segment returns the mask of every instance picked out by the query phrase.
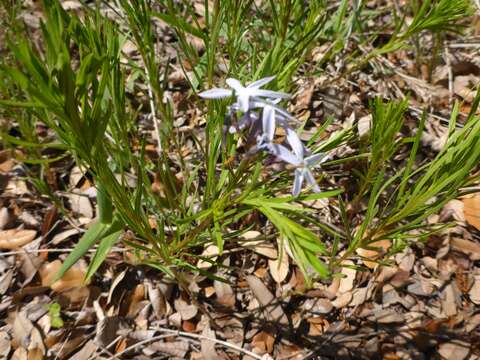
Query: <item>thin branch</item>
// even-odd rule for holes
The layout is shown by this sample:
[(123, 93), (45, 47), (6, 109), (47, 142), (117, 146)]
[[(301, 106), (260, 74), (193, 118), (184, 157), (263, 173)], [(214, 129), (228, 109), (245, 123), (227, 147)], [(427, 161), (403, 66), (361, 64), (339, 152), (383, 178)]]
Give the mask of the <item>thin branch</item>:
[[(180, 331), (164, 328), (158, 327), (154, 327), (153, 330), (170, 334), (174, 336), (190, 338), (200, 340), (206, 340), (222, 345), (226, 347), (247, 355), (255, 359), (260, 360), (265, 359), (257, 354), (233, 344), (220, 340), (214, 338), (210, 338), (202, 335)], [(117, 359), (123, 354), (141, 345), (164, 338), (166, 335), (159, 335), (148, 339), (141, 341), (126, 348), (122, 351), (109, 358), (109, 360)]]

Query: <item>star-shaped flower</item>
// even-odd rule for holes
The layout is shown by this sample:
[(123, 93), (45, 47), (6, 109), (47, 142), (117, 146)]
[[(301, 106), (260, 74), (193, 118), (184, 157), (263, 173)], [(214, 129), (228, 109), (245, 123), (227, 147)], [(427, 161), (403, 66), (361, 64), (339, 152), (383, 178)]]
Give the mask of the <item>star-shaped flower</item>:
[(273, 77), (267, 77), (253, 82), (245, 87), (241, 83), (239, 80), (231, 78), (226, 79), (227, 85), (234, 90), (219, 88), (214, 88), (203, 92), (199, 94), (200, 97), (208, 99), (217, 99), (226, 98), (235, 95), (237, 98), (238, 109), (245, 113), (251, 109), (251, 100), (257, 100), (261, 97), (275, 99), (289, 98), (291, 96), (285, 93), (261, 89), (259, 88), (276, 78), (272, 76)]
[(296, 167), (295, 172), (294, 187), (293, 185), (292, 196), (299, 196), (304, 180), (311, 186), (315, 192), (320, 192), (320, 189), (310, 169), (311, 168), (322, 163), (328, 159), (328, 155), (320, 153), (305, 157), (305, 148), (298, 136), (292, 129), (287, 129), (287, 139), (293, 151), (290, 151), (284, 146), (277, 144), (273, 144), (273, 154), (282, 160)]

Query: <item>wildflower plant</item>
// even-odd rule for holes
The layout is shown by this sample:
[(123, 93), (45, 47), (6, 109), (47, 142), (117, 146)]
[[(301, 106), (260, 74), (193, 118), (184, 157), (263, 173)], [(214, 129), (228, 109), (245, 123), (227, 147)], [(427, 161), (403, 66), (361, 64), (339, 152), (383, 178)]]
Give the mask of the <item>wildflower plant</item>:
[[(294, 167), (295, 171), (295, 178), (292, 192), (292, 196), (299, 196), (304, 179), (315, 192), (320, 192), (320, 188), (317, 184), (311, 171), (312, 167), (320, 164), (328, 158), (325, 154), (316, 154), (304, 157), (311, 150), (306, 149), (296, 132), (289, 126), (286, 120), (294, 120), (293, 116), (277, 105), (279, 100), (289, 98), (288, 94), (267, 90), (260, 89), (260, 87), (267, 84), (273, 80), (276, 76), (271, 76), (253, 82), (245, 87), (236, 79), (229, 78), (225, 81), (233, 90), (214, 88), (200, 93), (199, 96), (206, 99), (221, 99), (235, 97), (235, 102), (229, 107), (229, 114), (236, 113), (237, 109), (241, 112), (242, 124), (237, 128), (244, 129), (248, 123), (249, 128), (261, 130), (254, 132), (249, 132), (256, 137), (256, 145), (253, 151), (262, 151)], [(287, 134), (286, 138), (290, 147), (291, 151), (284, 146), (274, 142), (275, 133), (277, 124), (283, 127)], [(236, 127), (230, 126), (230, 132), (235, 132)]]
[[(310, 281), (312, 277), (330, 278), (346, 259), (355, 258), (357, 248), (372, 248), (377, 240), (388, 239), (393, 243), (387, 256), (438, 229), (425, 220), (479, 179), (472, 174), (480, 160), (480, 123), (475, 113), (479, 97), (462, 130), (455, 130), (459, 106), (452, 113), (450, 136), (444, 150), (430, 163), (416, 168), (412, 165), (418, 152), (425, 117), (412, 137), (403, 137), (402, 132), (407, 106), (406, 101), (371, 100), (372, 124), (370, 134), (362, 140), (351, 128), (332, 133), (324, 131), (335, 119), (327, 119), (304, 144), (296, 130), (304, 125), (285, 109), (289, 99), (293, 74), (297, 73), (314, 45), (328, 41), (333, 44), (318, 63), (319, 67), (340, 53), (364, 13), (347, 13), (348, 1), (343, 1), (337, 10), (319, 1), (266, 2), (254, 10), (260, 14), (250, 21), (245, 20), (255, 2), (221, 1), (206, 2), (202, 22), (188, 1), (162, 1), (155, 10), (146, 0), (119, 0), (118, 19), (113, 20), (101, 14), (98, 8), (86, 11), (84, 19), (67, 13), (56, 0), (44, 0), (45, 21), (41, 23), (41, 47), (20, 29), (9, 37), (10, 56), (1, 60), (0, 106), (11, 121), (0, 130), (4, 143), (25, 149), (32, 159), (25, 161), (38, 189), (61, 208), (61, 198), (47, 186), (48, 165), (64, 158), (82, 167), (97, 189), (98, 218), (80, 239), (73, 252), (65, 260), (60, 276), (92, 247), (97, 247), (86, 276), (94, 277), (113, 245), (122, 240), (139, 261), (176, 278), (183, 289), (189, 291), (184, 272), (197, 272), (214, 279), (214, 274), (196, 266), (199, 260), (216, 263), (201, 253), (204, 247), (215, 243), (220, 257), (224, 249), (236, 247), (242, 234), (251, 229), (262, 229), (262, 239), (275, 239), (282, 257), (285, 249)], [(191, 97), (207, 122), (186, 133), (175, 128), (175, 106), (166, 94), (170, 68), (161, 61), (153, 21), (160, 19), (172, 29), (178, 41), (179, 67), (189, 66), (190, 74), (184, 73)], [(371, 57), (403, 47), (410, 36), (425, 30), (440, 31), (442, 23), (453, 26), (447, 14), (459, 14), (450, 0), (429, 0), (422, 5), (412, 25), (402, 32), (403, 22), (399, 20), (391, 41), (352, 64), (360, 66)], [(346, 174), (355, 184), (353, 194), (345, 192), (334, 183), (320, 182), (325, 172), (358, 161), (364, 165)], [(328, 197), (341, 223), (331, 224), (311, 203)], [(396, 173), (391, 172), (393, 159), (400, 149), (411, 154)], [(230, 59), (224, 77), (227, 88), (216, 88), (220, 65), (218, 59)], [(127, 38), (138, 48), (138, 62), (133, 60), (122, 51)], [(345, 145), (359, 151), (339, 159), (335, 150)], [(47, 126), (50, 132), (48, 137), (39, 137), (34, 131), (36, 122)], [(188, 41), (192, 36), (203, 44), (203, 52), (197, 51)], [(139, 124), (146, 120), (153, 126), (153, 136)], [(142, 93), (148, 100), (138, 102), (137, 93)], [(9, 127), (15, 128), (19, 135), (11, 135)], [(256, 25), (266, 31), (251, 31)], [(146, 150), (153, 145), (155, 156)], [(243, 79), (254, 80), (245, 86)]]

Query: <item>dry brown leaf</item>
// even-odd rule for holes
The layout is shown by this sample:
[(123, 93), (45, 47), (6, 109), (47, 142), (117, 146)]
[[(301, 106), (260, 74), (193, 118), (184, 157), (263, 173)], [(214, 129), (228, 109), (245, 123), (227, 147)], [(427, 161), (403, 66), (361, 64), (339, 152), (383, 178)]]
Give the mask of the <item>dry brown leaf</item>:
[(350, 305), (353, 306), (358, 306), (362, 304), (367, 300), (368, 296), (368, 288), (366, 287), (358, 288), (358, 287), (353, 290), (352, 297), (352, 301)]
[(105, 347), (109, 345), (117, 336), (117, 332), (121, 331), (124, 327), (125, 328), (129, 329), (129, 327), (125, 325), (123, 319), (118, 316), (109, 316), (102, 319), (97, 323), (95, 339), (95, 343), (100, 346)]
[(184, 341), (180, 341), (168, 342), (160, 341), (153, 343), (146, 348), (155, 352), (160, 352), (180, 358), (184, 359), (189, 349), (189, 343)]
[(340, 294), (333, 302), (332, 300), (332, 305), (336, 308), (342, 308), (346, 306), (350, 303), (353, 298), (353, 295), (351, 291)]
[(11, 342), (10, 337), (7, 332), (3, 331), (1, 332), (0, 333), (0, 359), (7, 359), (9, 354), (11, 350)]
[(327, 320), (320, 317), (311, 317), (313, 318), (308, 318), (306, 319), (309, 324), (310, 324), (309, 333), (310, 336), (320, 336), (324, 334), (327, 330), (330, 325), (328, 321)]
[(480, 305), (480, 274), (479, 276), (478, 274), (474, 276), (473, 284), (469, 292), (468, 292), (470, 300), (475, 304), (478, 305)]
[(34, 349), (28, 350), (27, 360), (42, 360), (44, 359), (44, 355), (41, 349), (37, 348), (32, 348)]
[(37, 232), (35, 230), (13, 229), (8, 230), (4, 230), (0, 231), (0, 249), (5, 250), (12, 250), (17, 249), (29, 243), (34, 240)]
[(160, 289), (152, 284), (149, 280), (147, 283), (147, 291), (149, 300), (156, 315), (158, 319), (162, 318), (163, 316), (167, 314), (167, 302)]
[(74, 288), (86, 286), (85, 279), (86, 271), (81, 267), (80, 263), (75, 264), (74, 266), (67, 271), (61, 279), (53, 283), (52, 283), (54, 278), (62, 266), (62, 262), (59, 260), (55, 260), (55, 261), (48, 263), (43, 264), (39, 271), (40, 277), (42, 282), (42, 286), (49, 286), (52, 290), (56, 292), (60, 292)]
[(467, 358), (470, 352), (470, 344), (460, 341), (453, 341), (441, 344), (438, 351), (443, 358), (448, 360), (452, 359), (457, 360), (462, 360)]
[(116, 288), (121, 282), (124, 278), (126, 274), (128, 269), (125, 269), (125, 270), (119, 273), (112, 282), (111, 286), (110, 287), (107, 299), (107, 304), (110, 304), (112, 299), (113, 293)]
[(59, 244), (65, 240), (71, 237), (81, 233), (81, 231), (77, 229), (68, 229), (70, 230), (63, 231), (55, 235), (52, 239), (50, 243), (54, 245), (58, 245)]
[(182, 320), (189, 320), (193, 318), (197, 315), (198, 311), (197, 307), (193, 304), (189, 304), (185, 301), (179, 298), (174, 300), (174, 304), (175, 308), (180, 314), (182, 318)]
[(280, 258), (276, 259), (270, 259), (268, 260), (269, 270), (272, 277), (277, 283), (282, 283), (280, 282), (284, 281), (288, 274), (289, 270), (289, 261), (287, 253), (283, 253), (281, 257), (281, 260)]
[[(358, 255), (366, 259), (370, 259), (375, 260), (379, 258), (385, 252), (391, 247), (391, 241), (387, 239), (371, 242), (367, 247), (379, 248), (380, 251), (360, 248), (359, 247), (356, 251)], [(374, 261), (362, 260), (365, 266), (371, 269), (375, 269), (378, 264)]]
[(9, 288), (11, 284), (13, 279), (14, 271), (15, 270), (11, 269), (7, 271), (2, 275), (0, 277), (0, 295), (4, 295)]
[(21, 311), (16, 313), (15, 319), (13, 323), (13, 338), (17, 344), (24, 348), (28, 350), (30, 359), (30, 352), (35, 359), (38, 359), (38, 353), (40, 353), (43, 359), (45, 352), (45, 347), (43, 341), (42, 336), (40, 332), (27, 317), (26, 313), (23, 311)]
[(213, 262), (217, 259), (219, 252), (219, 247), (213, 244), (209, 244), (204, 250), (201, 255), (204, 259), (205, 258), (211, 261), (209, 261), (201, 259), (197, 262), (197, 267), (201, 269), (205, 269), (205, 270), (213, 266)]
[[(352, 268), (348, 267), (343, 267), (341, 271), (341, 273), (345, 276), (340, 279), (340, 284), (338, 289), (338, 293), (342, 294), (343, 293), (351, 291), (353, 289), (353, 285), (356, 277), (356, 270)], [(342, 266), (343, 265), (351, 266), (355, 264), (351, 261), (349, 260), (342, 262)]]
[(442, 219), (451, 217), (457, 221), (464, 222), (466, 221), (464, 211), (465, 211), (464, 207), (464, 203), (462, 200), (454, 199), (450, 201), (443, 207), (443, 208), (441, 212), (441, 217)]
[(253, 251), (258, 254), (266, 257), (272, 259), (277, 259), (278, 255), (278, 252), (274, 245), (263, 240), (251, 240), (247, 241), (241, 242), (242, 247), (246, 248)]
[(253, 351), (259, 354), (272, 353), (273, 351), (273, 347), (275, 339), (275, 337), (271, 334), (267, 332), (263, 331), (260, 332), (253, 336), (251, 346), (252, 344)]
[(412, 283), (411, 284), (407, 286), (407, 291), (412, 294), (422, 296), (428, 296), (433, 293), (435, 289), (434, 285), (427, 279), (417, 276), (413, 276), (411, 279)]
[(359, 137), (362, 137), (366, 135), (370, 132), (372, 121), (372, 115), (370, 114), (363, 117), (358, 120), (357, 126)]
[(67, 195), (70, 202), (71, 206), (73, 212), (83, 216), (87, 218), (92, 219), (94, 214), (93, 213), (93, 208), (88, 196), (81, 194), (76, 193), (72, 193)]
[(28, 360), (28, 353), (26, 349), (22, 347), (20, 347), (16, 349), (12, 356), (10, 360)]
[(459, 251), (465, 254), (469, 255), (470, 258), (475, 261), (480, 259), (480, 244), (476, 243), (472, 241), (454, 237), (453, 236), (450, 240), (450, 242), (451, 248), (457, 251)]
[(476, 329), (476, 328), (480, 326), (480, 313), (478, 313), (467, 319), (465, 329), (466, 333), (469, 333)]
[(255, 276), (251, 275), (246, 277), (247, 282), (253, 293), (255, 297), (261, 305), (267, 311), (269, 316), (271, 320), (276, 321), (282, 324), (288, 324), (288, 319), (283, 310), (279, 302), (274, 300), (275, 298), (262, 281)]
[(456, 76), (453, 83), (453, 89), (456, 94), (461, 97), (466, 101), (471, 103), (475, 97), (476, 93), (476, 87), (480, 80), (480, 78), (474, 75), (466, 75), (462, 76)]
[(2, 230), (6, 228), (9, 224), (11, 220), (11, 219), (8, 208), (4, 207), (3, 206), (0, 210), (0, 230)]
[(457, 313), (457, 304), (460, 302), (459, 299), (460, 294), (454, 288), (452, 284), (448, 284), (444, 289), (443, 293), (442, 294), (442, 309), (443, 313), (446, 317), (450, 317), (456, 315)]
[(0, 152), (0, 172), (2, 172), (6, 173), (11, 171), (17, 162), (14, 157), (22, 158), (23, 156), (22, 152), (18, 150), (13, 151), (11, 150), (3, 150), (1, 151)]
[[(219, 357), (215, 349), (215, 343), (212, 341), (203, 338), (201, 341), (201, 353), (203, 357), (204, 360), (215, 360), (219, 359)], [(216, 338), (215, 332), (211, 329), (208, 323), (207, 323), (202, 332), (202, 336), (203, 336), (210, 339), (215, 340)]]
[(331, 312), (333, 308), (333, 306), (332, 302), (328, 299), (322, 298), (324, 299), (319, 299), (315, 302), (313, 310), (316, 312), (323, 314), (326, 314)]
[(377, 308), (373, 310), (372, 310), (368, 318), (371, 321), (375, 321), (379, 323), (385, 323), (383, 324), (394, 323), (400, 323), (405, 321), (405, 317), (403, 313), (400, 313), (395, 310), (391, 309), (387, 309)]
[(61, 2), (61, 6), (65, 9), (64, 10), (70, 11), (69, 10), (73, 11), (82, 9), (83, 8), (83, 4), (81, 2), (77, 1), (70, 0), (66, 0)]
[(205, 295), (208, 299), (209, 298), (216, 293), (215, 288), (212, 286), (207, 286), (209, 287), (204, 288)]
[(467, 198), (462, 199), (464, 206), (464, 215), (467, 222), (468, 223), (473, 226), (480, 231), (480, 195), (477, 194)]

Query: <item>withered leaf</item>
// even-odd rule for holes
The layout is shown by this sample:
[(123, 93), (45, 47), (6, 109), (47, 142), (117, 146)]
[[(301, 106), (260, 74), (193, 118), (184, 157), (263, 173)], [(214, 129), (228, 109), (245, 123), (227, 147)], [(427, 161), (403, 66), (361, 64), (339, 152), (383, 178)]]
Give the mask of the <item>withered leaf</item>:
[(280, 303), (276, 301), (274, 296), (260, 279), (253, 275), (246, 276), (246, 279), (248, 284), (258, 301), (267, 312), (271, 320), (277, 321), (282, 324), (288, 324), (288, 319), (282, 308)]
[(29, 243), (34, 240), (37, 232), (35, 230), (13, 229), (8, 230), (4, 230), (0, 231), (0, 249), (7, 250), (12, 250), (17, 249)]

